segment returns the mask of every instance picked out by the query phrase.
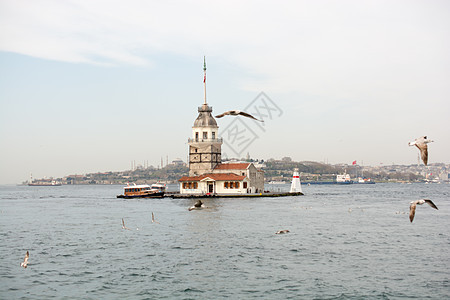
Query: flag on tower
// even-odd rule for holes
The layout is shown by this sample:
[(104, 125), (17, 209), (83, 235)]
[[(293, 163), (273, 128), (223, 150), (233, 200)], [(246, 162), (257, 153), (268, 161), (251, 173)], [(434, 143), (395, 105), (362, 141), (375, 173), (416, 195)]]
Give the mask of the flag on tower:
[(206, 81), (206, 60), (204, 55), (204, 68), (203, 66), (204, 74), (204, 84)]
[(355, 161), (353, 161), (352, 165), (356, 165), (357, 163), (356, 159)]

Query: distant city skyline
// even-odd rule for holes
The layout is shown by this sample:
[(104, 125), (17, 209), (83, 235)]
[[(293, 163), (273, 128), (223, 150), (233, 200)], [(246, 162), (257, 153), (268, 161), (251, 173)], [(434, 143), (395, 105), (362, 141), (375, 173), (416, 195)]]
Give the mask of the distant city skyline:
[[(258, 111), (252, 104), (262, 92), (278, 107), (278, 114), (270, 117), (267, 110), (264, 124), (237, 116), (216, 119), (224, 141), (223, 153), (225, 157), (235, 157), (236, 153), (258, 159), (290, 157), (297, 161), (325, 161), (331, 164), (361, 162), (365, 165), (416, 164), (418, 150), (407, 143), (425, 134), (436, 142), (429, 144), (429, 163), (450, 163), (450, 115), (450, 3), (446, 1), (256, 1), (216, 3), (199, 1), (150, 3), (132, 0), (122, 4), (96, 0), (87, 2), (14, 0), (0, 2), (0, 184), (14, 184), (27, 180), (31, 173), (37, 178), (130, 169), (132, 161), (158, 166), (161, 160), (181, 158), (185, 163), (188, 150), (187, 139), (192, 137), (192, 125), (198, 114), (197, 109), (203, 102), (203, 56), (207, 64), (207, 100), (215, 115), (232, 109)], [(237, 151), (230, 128), (251, 130), (255, 135), (246, 136)]]

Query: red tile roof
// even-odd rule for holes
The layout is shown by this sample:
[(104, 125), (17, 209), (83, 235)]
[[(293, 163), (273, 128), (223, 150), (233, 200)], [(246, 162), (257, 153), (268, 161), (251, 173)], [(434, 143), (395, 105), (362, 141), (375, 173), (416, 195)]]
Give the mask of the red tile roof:
[(215, 169), (220, 170), (244, 170), (248, 168), (250, 164), (251, 163), (227, 163), (223, 164), (219, 164), (219, 165), (215, 167)]
[(209, 178), (215, 181), (227, 181), (225, 180), (241, 181), (247, 177), (245, 176), (241, 176), (231, 173), (224, 173), (220, 174), (220, 173), (215, 174), (209, 173), (211, 174), (205, 174), (197, 176), (189, 177), (190, 176), (185, 176), (179, 179), (180, 182), (187, 181), (200, 181), (206, 178)]

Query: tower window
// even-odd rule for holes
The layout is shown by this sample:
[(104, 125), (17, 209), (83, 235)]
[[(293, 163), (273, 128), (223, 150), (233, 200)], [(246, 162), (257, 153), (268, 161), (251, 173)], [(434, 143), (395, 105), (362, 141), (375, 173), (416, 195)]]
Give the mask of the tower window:
[(212, 132), (212, 139), (215, 139), (215, 132)]
[(198, 140), (199, 138), (199, 132), (195, 132), (195, 139)]
[(206, 136), (208, 136), (207, 132), (203, 132), (203, 139), (207, 139), (208, 137)]

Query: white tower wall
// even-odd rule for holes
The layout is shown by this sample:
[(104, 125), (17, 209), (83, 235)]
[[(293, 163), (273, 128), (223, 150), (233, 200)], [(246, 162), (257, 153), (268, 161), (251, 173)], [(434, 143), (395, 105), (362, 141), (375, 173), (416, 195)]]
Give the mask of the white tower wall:
[(293, 193), (300, 192), (302, 193), (301, 183), (300, 180), (299, 173), (297, 168), (294, 169), (293, 178), (292, 180), (290, 192)]

